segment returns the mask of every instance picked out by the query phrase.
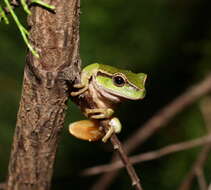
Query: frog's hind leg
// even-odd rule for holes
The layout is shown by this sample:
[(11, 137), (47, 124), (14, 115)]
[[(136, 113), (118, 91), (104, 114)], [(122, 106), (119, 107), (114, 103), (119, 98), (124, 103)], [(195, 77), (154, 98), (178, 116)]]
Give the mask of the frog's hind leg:
[(77, 138), (84, 140), (92, 141), (96, 141), (102, 139), (102, 138), (105, 134), (101, 127), (99, 126), (99, 122), (94, 120), (82, 120), (70, 124), (69, 126), (69, 130), (70, 134), (71, 134)]
[(102, 108), (88, 109), (89, 108), (85, 109), (85, 113), (87, 117), (89, 117), (93, 119), (103, 119), (110, 118), (114, 112), (113, 109), (109, 108)]

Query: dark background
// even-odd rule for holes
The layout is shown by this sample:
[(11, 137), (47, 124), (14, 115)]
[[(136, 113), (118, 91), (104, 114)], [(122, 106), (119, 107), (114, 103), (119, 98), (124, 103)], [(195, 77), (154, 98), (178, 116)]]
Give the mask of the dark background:
[[(147, 87), (147, 96), (143, 101), (127, 102), (120, 106), (117, 113), (124, 126), (119, 138), (123, 141), (161, 108), (198, 81), (202, 80), (211, 71), (211, 4), (210, 0), (135, 0), (131, 1), (123, 0), (82, 0), (81, 9), (81, 24), (80, 28), (81, 42), (81, 57), (84, 65), (95, 62), (112, 65), (138, 72), (144, 72), (148, 74)], [(0, 24), (0, 180), (4, 181), (7, 174), (7, 167), (20, 97), (21, 93), (23, 73), (26, 53), (26, 47), (16, 26), (10, 17), (11, 25)], [(52, 189), (89, 189), (99, 176), (89, 177), (81, 177), (80, 173), (84, 168), (109, 162), (112, 153), (111, 146), (100, 142), (92, 143), (76, 139), (68, 134), (68, 124), (83, 117), (76, 106), (69, 102), (70, 107), (67, 114), (65, 127), (62, 134), (55, 166)], [(173, 154), (154, 161), (147, 162), (134, 166), (142, 179), (144, 189), (154, 189), (161, 190), (176, 189), (191, 167), (200, 148), (196, 148), (187, 151)], [(133, 153), (139, 153), (160, 148), (165, 145), (199, 137), (206, 133), (204, 121), (199, 106), (200, 100), (184, 110), (171, 121), (166, 128), (159, 131), (144, 144)], [(121, 170), (120, 175), (109, 189), (117, 189), (126, 190), (131, 189), (130, 181), (125, 170)], [(207, 181), (211, 183), (211, 159), (205, 164), (205, 173)], [(18, 10), (20, 16), (24, 15), (22, 10)], [(196, 183), (193, 189), (198, 189)]]

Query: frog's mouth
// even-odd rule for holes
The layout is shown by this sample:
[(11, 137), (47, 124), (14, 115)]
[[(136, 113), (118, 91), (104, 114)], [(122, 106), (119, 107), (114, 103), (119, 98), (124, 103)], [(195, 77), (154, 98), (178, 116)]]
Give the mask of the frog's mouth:
[(100, 92), (101, 96), (106, 97), (104, 98), (108, 99), (113, 102), (116, 103), (126, 100), (140, 100), (144, 98), (145, 94), (145, 89), (136, 91), (137, 93), (135, 96), (133, 91), (131, 94), (132, 95), (127, 95), (127, 93), (130, 94), (129, 92), (125, 93), (121, 92), (121, 95), (117, 92), (111, 89), (107, 88), (105, 88), (99, 84), (96, 84), (95, 82), (95, 87), (99, 94)]
[(122, 93), (121, 95), (120, 95), (112, 90), (108, 89), (105, 90), (104, 88), (104, 92), (105, 91), (111, 95), (112, 96), (118, 97), (119, 99), (124, 100), (139, 100), (143, 99), (146, 93), (146, 91), (145, 90), (141, 91), (139, 91), (139, 95), (135, 96), (128, 96)]
[(125, 97), (125, 98), (121, 96), (118, 95), (118, 94), (107, 89), (105, 89), (101, 87), (100, 88), (99, 92), (101, 95), (102, 96), (107, 99), (113, 102), (114, 103), (118, 103), (124, 100), (125, 99), (129, 99)]

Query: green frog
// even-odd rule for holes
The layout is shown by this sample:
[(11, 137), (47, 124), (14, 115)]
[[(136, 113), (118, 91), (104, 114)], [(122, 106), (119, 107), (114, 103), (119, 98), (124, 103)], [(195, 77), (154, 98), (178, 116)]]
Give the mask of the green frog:
[[(85, 116), (91, 120), (84, 120), (75, 122), (69, 125), (69, 132), (74, 136), (80, 139), (94, 141), (101, 139), (104, 143), (110, 138), (113, 133), (119, 133), (122, 127), (121, 123), (117, 117), (113, 117), (114, 109), (118, 103), (127, 100), (139, 100), (144, 98), (146, 93), (145, 87), (145, 83), (147, 75), (143, 73), (134, 73), (130, 71), (121, 69), (107, 65), (96, 63), (94, 63), (87, 66), (82, 70), (81, 75), (81, 82), (74, 85), (74, 88), (78, 90), (71, 93), (71, 97), (79, 96), (79, 98), (88, 97), (88, 101), (93, 103), (91, 105), (88, 103), (83, 103), (83, 105), (80, 105)], [(109, 119), (109, 129), (106, 134), (100, 125), (99, 121), (104, 119)]]

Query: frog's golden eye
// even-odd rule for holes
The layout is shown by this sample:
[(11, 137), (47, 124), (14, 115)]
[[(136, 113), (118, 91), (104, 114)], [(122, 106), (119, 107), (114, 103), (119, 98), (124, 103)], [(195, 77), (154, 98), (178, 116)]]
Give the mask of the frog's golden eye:
[(125, 85), (126, 81), (125, 81), (124, 77), (123, 77), (120, 75), (117, 75), (113, 76), (112, 80), (113, 78), (113, 83), (117, 86), (121, 87)]

